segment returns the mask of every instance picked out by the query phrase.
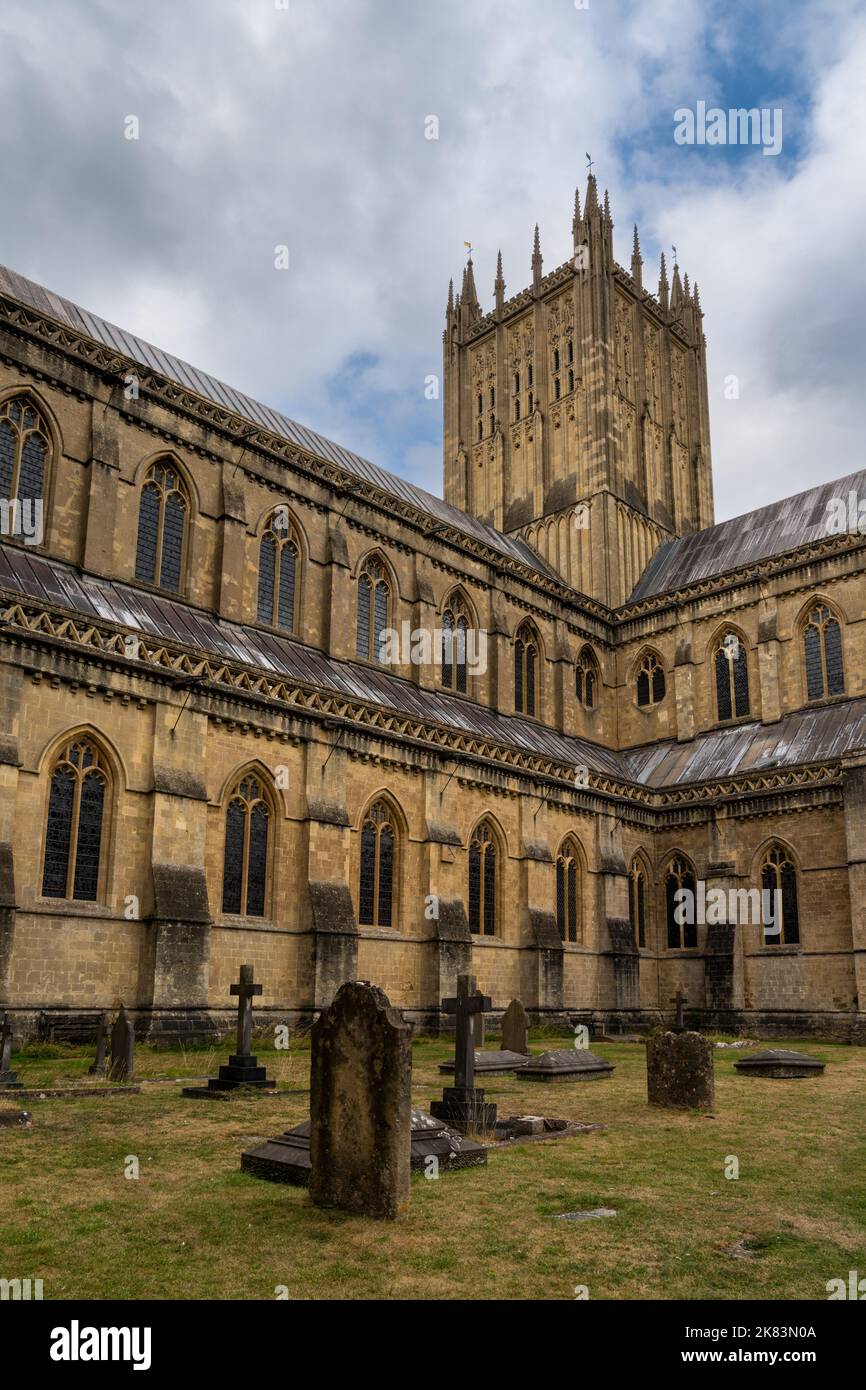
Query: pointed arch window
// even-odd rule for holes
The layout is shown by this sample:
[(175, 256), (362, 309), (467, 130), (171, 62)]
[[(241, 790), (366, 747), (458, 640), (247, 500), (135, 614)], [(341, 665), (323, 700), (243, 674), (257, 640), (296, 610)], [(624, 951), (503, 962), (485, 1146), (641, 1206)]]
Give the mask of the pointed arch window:
[(155, 461), (148, 470), (141, 494), (139, 516), (135, 572), (136, 578), (174, 592), (180, 591), (186, 549), (189, 502), (187, 492), (178, 470), (170, 459)]
[(519, 371), (516, 371), (514, 377), (514, 394), (519, 395), (521, 388), (521, 380)]
[(803, 632), (808, 701), (819, 700), (844, 693), (845, 688), (841, 633), (840, 623), (826, 604), (816, 604), (809, 613)]
[(521, 407), (520, 400), (516, 398), (514, 405), (515, 421), (519, 421), (521, 417)]
[(577, 849), (571, 841), (566, 841), (559, 852), (556, 862), (556, 889), (557, 923), (561, 940), (574, 943), (580, 940), (579, 928), (581, 921), (581, 889), (580, 864)]
[[(771, 900), (774, 921), (764, 918), (764, 945), (798, 944), (800, 939), (797, 870), (791, 856), (783, 846), (773, 845), (766, 851), (761, 867), (761, 889), (780, 895)], [(781, 909), (776, 915), (775, 908)]]
[(494, 935), (497, 927), (497, 859), (496, 842), (490, 825), (485, 821), (479, 824), (471, 839), (469, 849), (469, 879), (468, 890), (470, 931), (475, 934)]
[(49, 433), (42, 416), (27, 396), (8, 399), (0, 408), (0, 497), (10, 502), (29, 503), (28, 516), (22, 516), (22, 508), (12, 508), (9, 533), (13, 537), (30, 536), (34, 522), (32, 507), (38, 501), (44, 504), (47, 462), (49, 451)]
[(224, 913), (264, 917), (268, 882), (271, 814), (260, 777), (247, 773), (237, 784), (230, 797), (226, 813), (222, 909)]
[(441, 668), (443, 688), (467, 694), (467, 635), (472, 625), (467, 605), (459, 594), (455, 594), (449, 601), (442, 615)]
[(714, 660), (718, 718), (720, 722), (747, 717), (750, 711), (748, 672), (746, 648), (736, 633), (727, 632), (717, 647)]
[(554, 372), (559, 372), (560, 368), (560, 352), (558, 348), (555, 348), (553, 354), (553, 368)]
[(570, 365), (574, 360), (574, 349), (573, 340), (569, 337), (566, 344), (566, 353), (567, 361)]
[(259, 579), (257, 609), (258, 621), (291, 632), (297, 631), (297, 596), (300, 547), (287, 517), (276, 511), (261, 539), (259, 561)]
[(537, 683), (539, 656), (539, 647), (538, 640), (530, 624), (523, 624), (519, 629), (515, 639), (514, 652), (515, 711), (536, 717), (538, 704), (537, 695)]
[(632, 934), (637, 948), (645, 948), (647, 943), (646, 907), (647, 901), (647, 883), (645, 869), (641, 860), (634, 857), (629, 873), (629, 918)]
[(380, 800), (371, 807), (364, 821), (361, 833), (359, 903), (359, 924), (377, 927), (392, 927), (394, 919), (394, 889), (396, 870), (395, 866), (397, 837), (393, 816), (387, 803)]
[(575, 383), (574, 374), (573, 370), (570, 369), (568, 373), (568, 390), (569, 394), (573, 393)]
[(594, 708), (598, 699), (599, 684), (597, 663), (590, 649), (585, 647), (578, 660), (576, 668), (576, 694), (579, 703), (588, 709)]
[(554, 381), (554, 387), (555, 399), (559, 400), (561, 396), (561, 385), (560, 378), (557, 376)]
[(380, 661), (380, 644), (382, 634), (389, 625), (391, 591), (384, 565), (375, 557), (371, 557), (365, 564), (359, 578), (356, 651), (360, 658), (376, 662)]
[(44, 897), (83, 901), (96, 901), (99, 893), (108, 782), (107, 767), (96, 745), (87, 739), (77, 738), (65, 746), (52, 767), (44, 857), (42, 891)]
[(662, 666), (654, 654), (648, 653), (643, 657), (638, 670), (636, 684), (636, 692), (637, 704), (641, 707), (651, 707), (661, 702), (665, 694), (665, 674)]
[[(694, 873), (687, 861), (676, 857), (668, 867), (665, 880), (667, 931), (667, 944), (669, 949), (692, 948), (697, 947), (696, 904), (696, 881)], [(690, 903), (684, 905), (682, 901), (677, 899), (677, 894), (682, 890), (688, 891), (691, 895)], [(687, 905), (691, 909), (686, 911)]]

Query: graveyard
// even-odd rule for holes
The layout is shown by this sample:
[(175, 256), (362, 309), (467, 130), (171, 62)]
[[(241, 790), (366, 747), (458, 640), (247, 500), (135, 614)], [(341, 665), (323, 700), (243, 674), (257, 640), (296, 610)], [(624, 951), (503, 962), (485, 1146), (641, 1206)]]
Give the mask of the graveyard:
[[(250, 1006), (254, 985), (241, 986), (238, 1031), (208, 1047), (167, 1050), (135, 1045), (134, 1088), (93, 1073), (95, 1047), (30, 1044), (12, 1056), (19, 1088), (0, 1092), (0, 1110), (27, 1108), (30, 1126), (0, 1129), (0, 1246), (22, 1271), (37, 1270), (51, 1299), (569, 1299), (824, 1299), (828, 1282), (864, 1262), (862, 1173), (866, 1159), (866, 1053), (860, 1048), (821, 1041), (787, 1041), (787, 1047), (827, 1066), (802, 1076), (744, 1074), (736, 1068), (747, 1052), (689, 1032), (660, 1034), (675, 1049), (695, 1038), (713, 1055), (714, 1099), (693, 1108), (648, 1103), (646, 1041), (591, 1040), (591, 1054), (608, 1068), (591, 1079), (555, 1075), (543, 1082), (517, 1070), (465, 1073), (439, 1071), (455, 1060), (455, 1037), (410, 1036), (396, 1011), (381, 1008), (379, 1048), (393, 1029), (396, 1049), (375, 1072), (375, 1124), (350, 1106), (333, 1076), (320, 1079), (328, 1150), (316, 1206), (307, 1187), (266, 1180), (241, 1170), (241, 1156), (311, 1116), (311, 1064), (327, 1071), (330, 1048), (340, 1052), (342, 1019), (322, 1025), (318, 1063), (309, 1031), (291, 1033), (288, 1048), (275, 1049), (273, 1028), (256, 1033)], [(466, 1118), (466, 1132), (486, 1149), (486, 1164), (435, 1174), (416, 1167), (391, 1184), (387, 1176), (400, 1135), (388, 1129), (398, 1111), (466, 1101), (470, 1090), (481, 1108)], [(550, 1116), (568, 1122), (568, 1131), (501, 1141), (486, 1123), (494, 1106), (500, 1116)], [(186, 1095), (224, 1074), (228, 1063), (268, 1085), (239, 1085), (221, 1105)], [(537, 1057), (575, 1052), (572, 1036), (531, 1030), (527, 1049)], [(375, 1165), (351, 1170), (353, 1148), (364, 1152), (368, 1129), (377, 1145)], [(340, 1208), (361, 1192), (360, 1204), (378, 1216)], [(490, 1032), (476, 1061), (501, 1041)]]

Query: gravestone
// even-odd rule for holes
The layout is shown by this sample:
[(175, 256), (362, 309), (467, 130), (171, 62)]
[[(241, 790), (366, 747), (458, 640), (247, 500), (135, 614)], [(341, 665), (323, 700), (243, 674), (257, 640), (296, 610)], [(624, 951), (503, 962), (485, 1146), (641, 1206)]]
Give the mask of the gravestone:
[(127, 1016), (125, 1007), (121, 1005), (113, 1026), (111, 1034), (109, 1077), (110, 1081), (125, 1081), (132, 1078), (134, 1071), (134, 1053), (135, 1035), (134, 1024)]
[(473, 1044), (476, 1051), (483, 1049), (485, 1038), (485, 1017), (483, 1011), (480, 1010), (473, 1015)]
[(773, 1078), (790, 1079), (823, 1074), (826, 1064), (819, 1059), (795, 1051), (780, 1049), (765, 1049), (733, 1063), (737, 1072)]
[(504, 1051), (529, 1055), (528, 1040), (529, 1019), (526, 1011), (521, 1001), (515, 998), (511, 1000), (503, 1016), (501, 1046)]
[(108, 1039), (108, 1013), (103, 1013), (100, 1018), (96, 1041), (96, 1059), (89, 1069), (89, 1075), (103, 1076), (106, 1074), (106, 1051)]
[(521, 1069), (520, 1076), (539, 1081), (568, 1080), (585, 1080), (604, 1079), (610, 1076), (614, 1070), (614, 1065), (588, 1051), (570, 1048), (549, 1051), (529, 1059), (527, 1064)]
[(12, 1069), (13, 1034), (11, 1024), (8, 1019), (8, 1015), (4, 1012), (0, 1026), (0, 1089), (8, 1090), (21, 1088), (22, 1084), (17, 1080), (17, 1075)]
[(469, 1129), (492, 1129), (496, 1121), (496, 1105), (484, 1102), (484, 1090), (475, 1086), (475, 1055), (472, 1033), (472, 1018), (475, 1013), (489, 1011), (491, 1007), (491, 1000), (477, 991), (475, 977), (462, 973), (458, 977), (456, 997), (443, 1000), (442, 1007), (445, 1012), (454, 1014), (456, 1022), (454, 1085), (443, 1090), (443, 1100), (431, 1102), (430, 1111), (434, 1117), (462, 1131)]
[(275, 1082), (268, 1078), (266, 1068), (258, 1066), (256, 1056), (251, 1054), (252, 1038), (252, 999), (262, 993), (262, 985), (254, 982), (254, 968), (250, 965), (241, 965), (239, 980), (230, 986), (230, 995), (238, 998), (238, 1007), (236, 1031), (236, 1054), (230, 1055), (228, 1065), (220, 1065), (218, 1077), (209, 1079), (207, 1086), (182, 1088), (182, 1096), (195, 1098), (226, 1099), (226, 1093), (244, 1088), (275, 1090)]
[(648, 1101), (652, 1104), (675, 1108), (712, 1108), (714, 1101), (714, 1049), (712, 1043), (695, 1031), (672, 1032), (668, 1031), (651, 1035), (646, 1044)]
[(318, 1018), (312, 1029), (310, 1127), (310, 1196), (313, 1203), (378, 1218), (394, 1219), (406, 1210), (409, 1198), (411, 1106), (411, 1028), (381, 989), (367, 982), (343, 983), (330, 1006)]
[[(410, 1170), (429, 1172), (430, 1159), (435, 1158), (437, 1173), (488, 1164), (486, 1148), (433, 1118), (420, 1109), (412, 1107), (411, 1115)], [(310, 1122), (306, 1121), (287, 1132), (243, 1153), (241, 1157), (241, 1170), (267, 1180), (302, 1186), (309, 1184), (310, 1166)]]
[(680, 1034), (687, 1031), (684, 1019), (684, 1007), (688, 997), (683, 994), (681, 989), (678, 989), (676, 995), (671, 998), (670, 1002), (674, 1003), (676, 1007), (676, 1015), (670, 1031), (676, 1034)]

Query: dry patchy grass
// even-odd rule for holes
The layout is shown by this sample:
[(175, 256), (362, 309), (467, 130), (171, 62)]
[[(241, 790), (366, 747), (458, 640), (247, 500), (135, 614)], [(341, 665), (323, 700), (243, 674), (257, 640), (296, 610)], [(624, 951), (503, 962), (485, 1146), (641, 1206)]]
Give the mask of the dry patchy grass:
[[(47, 1298), (272, 1298), (277, 1285), (287, 1285), (292, 1298), (571, 1299), (577, 1284), (586, 1284), (592, 1298), (824, 1298), (826, 1281), (857, 1267), (866, 1276), (866, 1050), (827, 1044), (793, 1044), (830, 1062), (824, 1077), (788, 1081), (741, 1077), (733, 1070), (738, 1051), (716, 1052), (717, 1106), (713, 1116), (657, 1110), (646, 1104), (644, 1050), (637, 1044), (600, 1044), (594, 1049), (617, 1065), (610, 1081), (533, 1083), (512, 1075), (487, 1078), (486, 1092), (502, 1113), (541, 1113), (608, 1126), (604, 1132), (492, 1150), (486, 1170), (466, 1170), (431, 1181), (414, 1176), (409, 1214), (389, 1225), (313, 1208), (304, 1190), (261, 1182), (238, 1171), (241, 1149), (306, 1118), (306, 1095), (236, 1098), (225, 1104), (182, 1099), (177, 1081), (213, 1072), (218, 1052), (138, 1052), (138, 1078), (153, 1078), (139, 1096), (31, 1102), (32, 1131), (0, 1129), (0, 1275), (43, 1278)], [(92, 1057), (73, 1053), (15, 1062), (24, 1084), (46, 1086), (84, 1079)], [(447, 1043), (420, 1039), (414, 1049), (413, 1100), (423, 1107), (442, 1090), (438, 1064), (451, 1052)], [(288, 1054), (258, 1049), (282, 1085), (295, 1092), (308, 1084), (309, 1048), (299, 1041)], [(556, 1214), (601, 1206), (616, 1208), (616, 1218), (579, 1222), (554, 1220)], [(124, 1160), (132, 1153), (141, 1161), (138, 1181), (124, 1178)], [(723, 1176), (728, 1154), (739, 1158), (739, 1180)], [(744, 1259), (728, 1253), (744, 1239), (754, 1252)]]

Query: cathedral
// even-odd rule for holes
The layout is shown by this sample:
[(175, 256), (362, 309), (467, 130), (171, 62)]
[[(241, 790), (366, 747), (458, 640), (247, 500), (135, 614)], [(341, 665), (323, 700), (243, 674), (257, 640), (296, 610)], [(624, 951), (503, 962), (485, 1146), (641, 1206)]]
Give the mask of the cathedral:
[(592, 175), (575, 204), (569, 257), (545, 272), (537, 228), (526, 287), (508, 298), (500, 258), (490, 307), (481, 307), (471, 257), (448, 296), (443, 339), (444, 501), (14, 272), (0, 267), (0, 997), (18, 1036), (44, 1035), (123, 1002), (150, 1041), (209, 1036), (231, 1016), (230, 985), (243, 961), (264, 985), (258, 1022), (307, 1023), (347, 979), (375, 981), (418, 1027), (435, 1031), (459, 973), (470, 971), (498, 1011), (518, 996), (536, 1021), (629, 1032), (666, 1020), (679, 990), (696, 1024), (753, 1036), (822, 1034), (866, 1043), (866, 736), (864, 535), (837, 517), (866, 495), (865, 472), (715, 524), (705, 344), (699, 287), (663, 260), (657, 290), (647, 288), (637, 229), (628, 268), (614, 260), (612, 211)]

